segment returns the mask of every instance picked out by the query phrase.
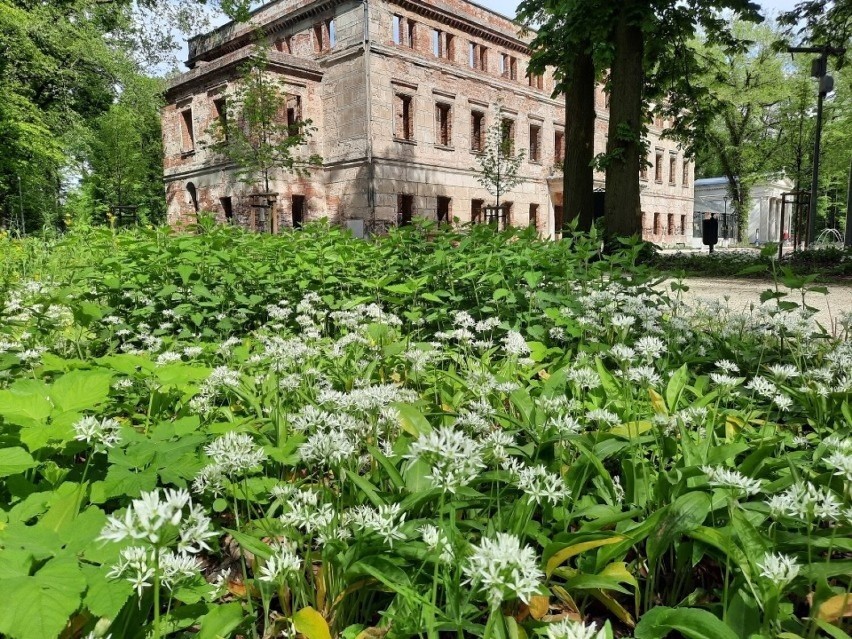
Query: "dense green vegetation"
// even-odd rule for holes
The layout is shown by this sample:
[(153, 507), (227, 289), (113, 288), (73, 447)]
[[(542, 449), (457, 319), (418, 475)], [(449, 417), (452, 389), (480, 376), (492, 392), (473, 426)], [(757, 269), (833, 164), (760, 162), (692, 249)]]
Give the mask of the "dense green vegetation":
[(576, 237), (557, 243), (479, 226), (463, 233), (417, 226), (368, 243), (324, 226), (278, 236), (253, 235), (205, 224), (196, 233), (75, 231), (57, 240), (0, 240), (0, 582), (0, 634), (16, 639), (67, 637), (346, 637), (612, 638), (849, 637), (844, 631), (852, 566), (849, 341), (830, 338), (792, 301), (739, 316), (720, 306), (690, 308), (652, 289), (650, 273), (635, 265), (641, 246), (601, 257), (595, 239)]
[(775, 278), (788, 282), (795, 288), (801, 287), (807, 280), (825, 282), (835, 282), (852, 276), (852, 250), (833, 247), (826, 247), (797, 251), (786, 255), (779, 261), (777, 257), (777, 246), (769, 245), (761, 251), (744, 250), (740, 252), (697, 253), (693, 252), (659, 253), (647, 259), (647, 263), (663, 272), (688, 275), (761, 278), (769, 281)]

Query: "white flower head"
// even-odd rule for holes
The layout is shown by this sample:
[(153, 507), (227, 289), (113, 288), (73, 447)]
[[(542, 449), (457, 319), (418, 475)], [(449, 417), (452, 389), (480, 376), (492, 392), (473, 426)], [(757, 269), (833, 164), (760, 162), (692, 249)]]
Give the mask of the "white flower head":
[(302, 562), (295, 552), (291, 544), (284, 542), (274, 542), (272, 545), (272, 554), (270, 558), (266, 560), (258, 575), (258, 580), (270, 583), (281, 583), (289, 577), (298, 574), (302, 567)]
[(221, 470), (224, 475), (231, 476), (244, 475), (260, 466), (266, 459), (266, 454), (262, 448), (258, 446), (248, 434), (230, 431), (204, 447), (206, 453)]
[(533, 595), (537, 593), (544, 575), (538, 566), (536, 554), (530, 546), (522, 547), (519, 539), (510, 533), (498, 532), (495, 539), (482, 538), (478, 546), (473, 547), (473, 551), (462, 569), (469, 584), (485, 592), (487, 601), (493, 609), (507, 598), (518, 597), (527, 604)]
[(701, 469), (708, 477), (710, 485), (738, 492), (748, 496), (759, 493), (762, 489), (762, 481), (749, 478), (737, 471), (718, 466), (702, 466)]
[(568, 618), (560, 621), (548, 624), (547, 629), (547, 635), (548, 639), (605, 639), (606, 635), (604, 626), (599, 629), (593, 624), (587, 625), (581, 622), (570, 621)]
[(427, 434), (422, 435), (410, 445), (409, 451), (406, 457), (410, 459), (421, 459), (431, 467), (429, 478), (445, 492), (454, 492), (459, 488), (472, 482), (485, 466), (483, 459), (483, 445), (462, 432), (446, 426), (441, 427)]
[(99, 419), (91, 416), (86, 416), (77, 421), (73, 426), (76, 440), (85, 441), (92, 446), (110, 448), (116, 445), (120, 440), (120, 425), (117, 420), (110, 418)]
[(787, 585), (799, 574), (800, 567), (794, 558), (778, 553), (767, 553), (757, 565), (760, 570), (760, 575), (778, 585), (779, 589), (783, 589)]

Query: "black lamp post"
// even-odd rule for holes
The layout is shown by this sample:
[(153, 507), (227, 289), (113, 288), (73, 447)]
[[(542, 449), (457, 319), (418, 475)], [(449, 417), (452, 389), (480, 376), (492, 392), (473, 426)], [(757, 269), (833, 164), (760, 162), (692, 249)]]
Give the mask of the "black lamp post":
[(727, 209), (728, 195), (723, 196), (724, 208), (724, 212), (722, 220), (722, 236), (726, 239), (728, 239), (728, 218)]

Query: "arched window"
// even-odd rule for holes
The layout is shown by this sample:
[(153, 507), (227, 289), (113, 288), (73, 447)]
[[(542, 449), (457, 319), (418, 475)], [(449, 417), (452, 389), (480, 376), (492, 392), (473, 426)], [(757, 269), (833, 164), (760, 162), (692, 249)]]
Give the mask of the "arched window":
[(186, 186), (194, 212), (199, 213), (199, 207), (197, 194), (197, 190), (193, 182), (188, 182)]

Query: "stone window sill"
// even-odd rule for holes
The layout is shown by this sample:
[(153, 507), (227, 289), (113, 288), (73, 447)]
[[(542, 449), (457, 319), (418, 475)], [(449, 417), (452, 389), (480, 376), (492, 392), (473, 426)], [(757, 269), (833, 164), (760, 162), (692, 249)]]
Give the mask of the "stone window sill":
[(453, 151), (456, 149), (452, 146), (441, 144), (434, 144), (435, 148), (440, 150), (449, 151)]
[(416, 145), (416, 141), (408, 139), (402, 138), (394, 137), (394, 141), (398, 143), (406, 144), (411, 145)]
[(194, 156), (196, 152), (194, 148), (190, 150), (185, 150), (181, 152), (181, 158), (185, 158), (189, 157)]

